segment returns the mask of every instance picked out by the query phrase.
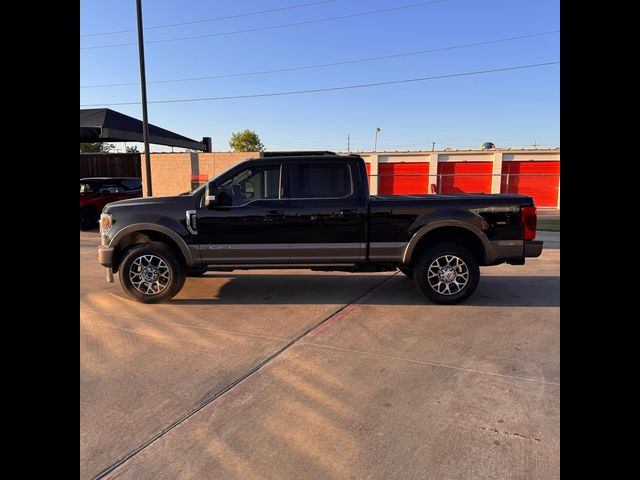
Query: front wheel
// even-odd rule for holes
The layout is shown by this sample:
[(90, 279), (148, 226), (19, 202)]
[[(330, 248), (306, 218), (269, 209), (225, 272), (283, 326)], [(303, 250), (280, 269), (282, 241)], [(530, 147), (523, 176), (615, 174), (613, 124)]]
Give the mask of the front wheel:
[(478, 263), (474, 255), (461, 245), (454, 243), (442, 243), (430, 247), (418, 260), (414, 269), (414, 281), (419, 291), (435, 302), (441, 304), (456, 304), (468, 298), (476, 289), (479, 283), (480, 273)]
[(181, 264), (170, 248), (163, 243), (155, 242), (150, 242), (131, 248), (126, 254), (119, 268), (121, 284), (126, 292), (137, 301), (144, 303), (158, 303), (169, 299), (176, 295), (183, 287), (185, 280), (185, 275)]

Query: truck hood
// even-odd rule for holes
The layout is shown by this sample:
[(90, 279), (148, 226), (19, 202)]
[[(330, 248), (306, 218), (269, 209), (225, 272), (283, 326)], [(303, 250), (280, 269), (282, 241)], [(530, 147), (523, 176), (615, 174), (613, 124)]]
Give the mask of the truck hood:
[(162, 197), (141, 197), (123, 200), (112, 202), (106, 205), (105, 211), (110, 208), (114, 207), (131, 206), (149, 206), (161, 204), (171, 204), (176, 202), (180, 199), (185, 198), (178, 196), (166, 196)]

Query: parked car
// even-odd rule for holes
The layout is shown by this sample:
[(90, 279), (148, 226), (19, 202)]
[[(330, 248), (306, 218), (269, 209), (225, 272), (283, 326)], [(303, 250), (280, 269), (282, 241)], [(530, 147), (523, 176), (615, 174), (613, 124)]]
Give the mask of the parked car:
[(538, 257), (544, 244), (536, 240), (536, 209), (531, 197), (509, 194), (370, 196), (365, 163), (360, 156), (323, 155), (319, 156), (287, 156), (251, 159), (234, 167), (187, 195), (120, 201), (106, 205), (100, 219), (102, 244), (98, 251), (99, 263), (107, 268), (107, 280), (113, 282), (113, 273), (119, 272), (121, 286), (135, 300), (148, 303), (170, 299), (182, 289), (186, 277), (200, 275), (209, 270), (300, 268), (323, 271), (373, 272), (399, 270), (412, 279), (419, 291), (436, 303), (453, 304), (468, 298), (478, 287), (481, 266), (502, 264), (523, 265), (526, 257)]
[(93, 178), (86, 178), (80, 179), (80, 229), (87, 229), (97, 228), (100, 213), (106, 204), (115, 201), (134, 198), (142, 196), (142, 184), (140, 178), (130, 177), (97, 177)]

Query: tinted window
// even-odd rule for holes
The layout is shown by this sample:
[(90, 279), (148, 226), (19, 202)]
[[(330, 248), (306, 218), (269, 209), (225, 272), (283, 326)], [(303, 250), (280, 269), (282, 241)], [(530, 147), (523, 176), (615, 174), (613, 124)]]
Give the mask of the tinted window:
[(246, 204), (251, 201), (263, 199), (275, 199), (279, 198), (280, 165), (270, 165), (266, 166), (253, 166), (241, 171), (226, 179), (216, 188), (216, 195), (227, 195), (230, 200), (230, 204), (234, 206)]
[(291, 164), (291, 187), (290, 198), (339, 198), (349, 196), (352, 192), (352, 183), (350, 169), (348, 165), (343, 163), (330, 164), (322, 163), (316, 164), (311, 163), (307, 164)]
[(129, 191), (132, 190), (141, 190), (142, 187), (140, 179), (125, 179), (127, 180), (122, 180), (121, 183), (125, 190)]
[(114, 182), (106, 182), (98, 187), (98, 194), (113, 194), (124, 193), (125, 191), (124, 187)]

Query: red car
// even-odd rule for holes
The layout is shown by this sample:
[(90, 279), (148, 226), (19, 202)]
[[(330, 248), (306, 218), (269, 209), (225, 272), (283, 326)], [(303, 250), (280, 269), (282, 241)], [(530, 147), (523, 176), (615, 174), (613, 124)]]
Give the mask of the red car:
[(81, 229), (86, 230), (97, 228), (100, 214), (104, 206), (108, 203), (142, 196), (142, 183), (140, 178), (128, 177), (96, 177), (80, 179), (80, 225)]

